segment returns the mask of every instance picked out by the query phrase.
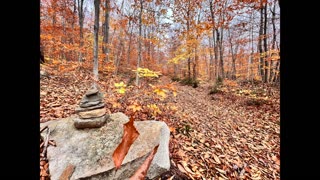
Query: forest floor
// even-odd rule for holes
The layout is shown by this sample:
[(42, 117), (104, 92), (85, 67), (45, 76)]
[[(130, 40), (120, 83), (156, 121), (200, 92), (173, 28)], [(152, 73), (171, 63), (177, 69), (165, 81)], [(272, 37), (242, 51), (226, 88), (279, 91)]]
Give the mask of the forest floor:
[[(136, 120), (147, 120), (154, 119), (166, 122), (170, 129), (171, 134), (170, 143), (170, 151), (171, 167), (170, 171), (162, 175), (161, 179), (280, 179), (280, 92), (278, 87), (260, 83), (253, 83), (224, 80), (216, 93), (209, 94), (212, 84), (205, 82), (200, 82), (199, 87), (195, 88), (174, 82), (167, 76), (162, 76), (158, 79), (152, 80), (142, 80), (140, 87), (133, 86), (134, 81), (131, 73), (120, 73), (116, 76), (106, 73), (100, 73), (100, 83), (101, 91), (105, 93), (106, 108), (112, 113), (117, 112), (122, 112), (129, 116), (134, 115)], [(40, 122), (44, 122), (67, 117), (75, 113), (74, 110), (85, 93), (91, 85), (90, 72), (89, 68), (84, 68), (80, 71), (76, 69), (60, 72), (62, 70), (48, 66), (41, 67), (48, 72), (49, 78), (45, 77), (40, 80)], [(119, 89), (113, 84), (122, 82), (126, 85), (124, 94), (118, 93)], [(47, 168), (48, 164), (40, 163), (42, 168)], [(44, 172), (42, 176), (48, 176)]]

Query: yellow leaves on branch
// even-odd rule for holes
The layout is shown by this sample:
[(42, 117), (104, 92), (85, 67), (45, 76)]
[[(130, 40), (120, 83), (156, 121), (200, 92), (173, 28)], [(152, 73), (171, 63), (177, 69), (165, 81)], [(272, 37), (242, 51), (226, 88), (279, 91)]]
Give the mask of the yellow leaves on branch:
[(114, 83), (114, 85), (117, 89), (117, 92), (121, 94), (124, 94), (126, 90), (126, 86), (122, 81), (119, 83)]
[(275, 49), (271, 49), (271, 50), (261, 53), (259, 53), (261, 59), (262, 58), (266, 58), (267, 61), (271, 61), (269, 60), (275, 61), (280, 60), (280, 54), (279, 50)]
[(138, 68), (137, 70), (133, 70), (133, 71), (138, 72), (139, 77), (148, 77), (152, 78), (155, 77), (160, 77), (158, 76), (162, 74), (160, 72), (156, 72), (148, 69), (149, 68)]

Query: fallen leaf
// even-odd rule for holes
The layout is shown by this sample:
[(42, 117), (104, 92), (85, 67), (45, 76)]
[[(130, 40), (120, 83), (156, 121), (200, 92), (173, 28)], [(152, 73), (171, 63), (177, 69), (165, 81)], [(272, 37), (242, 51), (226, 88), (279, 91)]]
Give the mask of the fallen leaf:
[(187, 172), (181, 164), (178, 164), (177, 166), (180, 171), (186, 174), (187, 174)]
[(219, 158), (216, 154), (212, 153), (214, 160), (218, 163), (216, 164), (221, 164), (221, 162)]
[(226, 171), (223, 170), (218, 168), (215, 168), (217, 171), (223, 174), (226, 174)]
[(59, 178), (59, 180), (69, 180), (73, 173), (75, 168), (75, 166), (71, 164), (69, 164), (64, 170)]
[(156, 153), (159, 146), (160, 145), (157, 145), (150, 154), (139, 168), (135, 173), (134, 175), (130, 177), (130, 180), (144, 180), (146, 176), (148, 170), (152, 160), (153, 160), (154, 156)]
[(204, 158), (206, 159), (210, 157), (211, 156), (207, 153), (205, 153)]
[(175, 132), (175, 128), (173, 127), (169, 127), (170, 132), (173, 133)]
[(272, 160), (278, 165), (280, 165), (280, 161), (277, 156), (272, 156)]
[(139, 132), (138, 132), (133, 124), (134, 121), (133, 116), (131, 116), (129, 122), (125, 124), (124, 125), (124, 132), (121, 143), (118, 146), (115, 150), (112, 157), (115, 165), (117, 170), (118, 169), (119, 169), (121, 165), (123, 160), (128, 152), (128, 151), (130, 147), (139, 135)]
[(188, 167), (188, 163), (184, 161), (180, 161), (180, 162), (186, 171), (191, 174), (196, 174)]

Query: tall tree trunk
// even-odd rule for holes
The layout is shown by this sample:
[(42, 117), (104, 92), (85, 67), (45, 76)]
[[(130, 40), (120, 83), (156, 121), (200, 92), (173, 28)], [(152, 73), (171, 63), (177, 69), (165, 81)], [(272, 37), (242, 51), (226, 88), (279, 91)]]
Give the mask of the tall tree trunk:
[[(129, 41), (128, 44), (127, 59), (127, 64), (129, 67), (130, 63), (130, 57), (131, 45), (132, 37), (133, 29), (133, 25), (131, 19), (129, 19), (128, 29), (128, 33), (130, 29)], [(134, 15), (135, 11), (135, 8), (134, 10), (132, 15)]]
[(150, 33), (151, 29), (152, 28), (150, 28), (147, 34), (148, 40), (148, 45), (147, 49), (148, 55), (149, 63), (153, 63), (150, 61), (154, 60), (152, 59), (151, 50), (151, 45), (152, 47), (151, 38), (151, 31)]
[[(116, 75), (118, 71), (119, 66), (122, 55), (122, 49), (124, 45), (123, 44), (124, 28), (120, 28), (120, 31), (118, 37), (118, 44), (116, 56), (114, 64), (116, 65), (116, 68), (114, 74)], [(124, 0), (123, 0), (121, 4), (120, 11), (122, 15), (123, 3), (124, 5)]]
[[(70, 36), (69, 45), (73, 45), (74, 43), (74, 34), (75, 34), (74, 30), (74, 26), (76, 21), (76, 9), (77, 11), (76, 4), (76, 0), (73, 0), (73, 13), (71, 26), (72, 30)], [(74, 50), (72, 50), (71, 52), (70, 50), (70, 55), (73, 61), (75, 59)]]
[[(276, 34), (275, 17), (275, 13), (276, 1), (278, 0), (274, 0), (273, 9), (271, 12), (272, 14), (272, 20), (273, 32), (272, 47), (273, 53), (272, 51), (271, 57), (275, 55), (276, 53), (274, 52), (276, 48)], [(271, 75), (270, 79), (270, 82), (274, 82), (275, 74), (276, 63), (274, 62), (277, 62), (272, 60), (274, 59), (271, 59), (271, 67), (270, 72), (271, 70), (270, 75)]]
[(263, 8), (264, 10), (263, 5), (263, 0), (261, 0), (260, 6), (261, 4), (260, 11), (260, 19), (259, 36), (258, 45), (260, 61), (259, 62), (259, 67), (260, 75), (263, 82), (264, 80), (264, 60), (262, 55), (263, 55), (262, 41), (263, 35)]
[(213, 74), (214, 76), (213, 71), (213, 59), (212, 48), (212, 44), (210, 36), (208, 36), (209, 42), (209, 53), (210, 57), (209, 70), (209, 80), (212, 80), (213, 78)]
[(267, 38), (267, 3), (265, 3), (264, 8), (264, 34), (263, 32), (264, 36), (264, 50), (265, 54), (264, 59), (265, 72), (264, 73), (265, 77), (264, 78), (264, 82), (267, 83), (269, 79), (268, 76), (269, 78), (269, 73), (268, 66), (269, 68), (268, 56), (267, 51), (268, 53)]
[(95, 82), (95, 86), (97, 81), (98, 83), (99, 78), (98, 77), (98, 45), (99, 27), (99, 23), (100, 5), (100, 0), (94, 0), (95, 17), (94, 24), (94, 58), (93, 73)]
[[(247, 78), (247, 80), (251, 81), (252, 79), (253, 72), (252, 69), (252, 64), (254, 59), (253, 54), (254, 56), (254, 51), (253, 40), (254, 42), (253, 35), (253, 23), (251, 26), (251, 52), (250, 56), (248, 60)], [(253, 18), (253, 12), (251, 15), (251, 22)]]
[(234, 81), (236, 78), (236, 65), (235, 67), (236, 56), (238, 49), (239, 45), (237, 44), (235, 48), (236, 49), (234, 49), (231, 36), (230, 31), (230, 29), (228, 30), (229, 36), (230, 49), (232, 61), (231, 68), (231, 77)]
[[(191, 59), (189, 55), (187, 62), (188, 68), (188, 79), (191, 79)], [(187, 22), (187, 41), (189, 41), (189, 27), (190, 29), (189, 24), (189, 19)], [(189, 12), (188, 13), (189, 15)], [(189, 51), (189, 48), (188, 49)]]
[[(131, 27), (129, 38), (128, 46), (127, 57), (127, 64), (130, 65), (130, 54), (131, 48), (132, 34), (133, 27)], [(132, 21), (129, 21), (129, 25), (130, 27), (130, 22)]]
[(225, 77), (224, 72), (224, 68), (223, 53), (223, 48), (222, 44), (223, 38), (223, 28), (221, 28), (221, 37), (218, 29), (216, 30), (217, 34), (217, 39), (218, 39), (217, 43), (219, 48), (219, 54), (220, 58), (219, 65), (220, 73), (220, 77), (223, 78)]
[(83, 31), (84, 15), (84, 11), (83, 6), (84, 0), (77, 0), (78, 4), (78, 12), (79, 20), (80, 32), (80, 36), (79, 51), (79, 62), (82, 62), (82, 54), (83, 38)]
[(213, 39), (214, 55), (215, 61), (215, 65), (214, 70), (216, 79), (218, 76), (218, 50), (215, 34), (216, 30), (215, 25), (214, 15), (213, 6), (213, 1), (210, 0), (209, 2), (210, 4), (210, 8), (212, 23), (213, 27), (212, 31)]
[(106, 55), (105, 60), (105, 62), (108, 62), (109, 56), (109, 49), (108, 45), (109, 41), (109, 21), (110, 17), (109, 19), (110, 7), (110, 0), (105, 0), (105, 17), (104, 28), (104, 32), (103, 41), (104, 45), (102, 46), (102, 50), (105, 55)]
[(193, 66), (193, 80), (196, 80), (197, 76), (197, 72), (196, 69), (198, 61), (197, 47), (195, 47), (194, 52), (195, 50), (195, 54)]
[[(141, 56), (142, 56), (141, 52), (142, 53), (141, 41), (142, 37), (141, 39), (142, 33), (142, 21), (143, 5), (143, 0), (140, 0), (140, 7), (139, 22), (139, 40), (138, 55), (137, 70), (139, 69), (138, 68), (140, 67), (140, 63), (142, 58)], [(139, 74), (136, 70), (136, 86), (140, 85), (139, 84)]]
[(177, 75), (177, 66), (178, 65), (174, 64), (174, 76), (176, 79)]

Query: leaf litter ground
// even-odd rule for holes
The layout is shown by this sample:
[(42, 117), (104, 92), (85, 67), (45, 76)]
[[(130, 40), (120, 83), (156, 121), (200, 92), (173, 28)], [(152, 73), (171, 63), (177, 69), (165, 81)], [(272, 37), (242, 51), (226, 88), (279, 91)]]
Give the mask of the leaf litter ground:
[[(171, 83), (170, 77), (164, 76), (153, 82), (143, 81), (141, 87), (129, 86), (132, 75), (119, 74), (118, 76), (114, 76), (105, 72), (100, 78), (100, 86), (105, 95), (106, 108), (112, 113), (117, 112), (122, 112), (129, 116), (134, 114), (136, 120), (147, 120), (154, 119), (164, 121), (169, 125), (171, 133), (170, 147), (171, 170), (162, 175), (160, 179), (265, 179), (280, 179), (280, 115), (279, 89), (261, 84), (240, 84), (226, 80), (216, 94), (209, 94), (210, 84), (203, 82), (197, 89), (189, 86), (183, 86), (177, 83), (173, 84), (177, 91), (177, 96), (167, 93), (166, 98), (156, 95), (148, 83), (152, 83), (160, 87)], [(63, 73), (55, 71), (54, 68), (46, 67), (51, 77), (40, 79), (40, 122), (44, 122), (67, 117), (75, 113), (75, 108), (87, 90), (91, 86), (90, 71), (83, 70), (79, 71), (71, 71)], [(125, 95), (117, 93), (114, 83), (119, 83), (121, 80), (128, 85)], [(42, 179), (48, 179), (50, 172), (41, 174)], [(47, 163), (41, 162), (40, 163), (41, 169), (48, 167)]]

